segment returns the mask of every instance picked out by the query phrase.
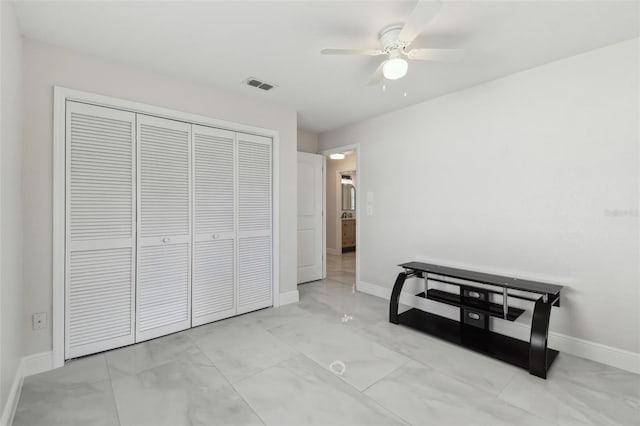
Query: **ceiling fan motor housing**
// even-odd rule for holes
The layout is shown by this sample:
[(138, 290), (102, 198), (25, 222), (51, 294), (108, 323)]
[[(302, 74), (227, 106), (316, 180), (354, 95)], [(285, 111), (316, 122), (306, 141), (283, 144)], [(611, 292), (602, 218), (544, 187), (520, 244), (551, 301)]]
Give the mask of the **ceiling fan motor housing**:
[(403, 24), (396, 24), (384, 28), (379, 34), (379, 39), (381, 46), (386, 53), (390, 53), (392, 51), (406, 47), (406, 44), (398, 40), (398, 37), (403, 27)]

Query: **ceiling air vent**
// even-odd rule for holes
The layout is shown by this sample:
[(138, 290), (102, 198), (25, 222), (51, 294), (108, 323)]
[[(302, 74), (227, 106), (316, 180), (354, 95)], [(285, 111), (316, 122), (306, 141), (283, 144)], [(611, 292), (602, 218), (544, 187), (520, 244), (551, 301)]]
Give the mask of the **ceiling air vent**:
[(277, 85), (259, 80), (253, 77), (250, 77), (243, 82), (243, 83), (249, 86), (261, 89), (265, 91), (268, 91), (276, 87), (277, 87)]

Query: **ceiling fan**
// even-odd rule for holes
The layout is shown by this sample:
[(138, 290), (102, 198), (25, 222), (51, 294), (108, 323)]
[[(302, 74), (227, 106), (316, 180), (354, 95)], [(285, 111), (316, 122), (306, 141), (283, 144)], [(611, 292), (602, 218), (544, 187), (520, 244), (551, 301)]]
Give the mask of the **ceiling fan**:
[(327, 55), (354, 55), (373, 56), (386, 55), (387, 59), (381, 63), (369, 81), (370, 85), (377, 84), (384, 78), (391, 80), (400, 79), (406, 75), (408, 68), (408, 60), (443, 61), (455, 61), (461, 57), (461, 50), (455, 49), (409, 48), (411, 44), (420, 33), (424, 31), (427, 24), (437, 13), (442, 5), (440, 1), (419, 1), (404, 25), (392, 25), (385, 28), (378, 34), (381, 48), (375, 49), (322, 49), (321, 53)]

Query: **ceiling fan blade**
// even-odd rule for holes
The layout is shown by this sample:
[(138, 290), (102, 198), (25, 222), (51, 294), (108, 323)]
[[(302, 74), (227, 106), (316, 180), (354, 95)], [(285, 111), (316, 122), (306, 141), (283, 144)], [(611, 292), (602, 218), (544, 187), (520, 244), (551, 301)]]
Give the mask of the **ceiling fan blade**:
[(333, 49), (329, 48), (327, 49), (322, 49), (320, 54), (329, 55), (354, 55), (375, 56), (384, 54), (384, 51), (377, 49)]
[(407, 57), (412, 60), (438, 61), (443, 62), (453, 62), (461, 60), (464, 55), (464, 51), (460, 49), (443, 49), (421, 48), (413, 49), (407, 52)]
[(408, 45), (425, 29), (427, 24), (432, 20), (439, 10), (441, 6), (441, 2), (437, 0), (435, 1), (418, 1), (418, 3), (402, 29), (398, 37), (398, 40)]
[(370, 78), (368, 82), (368, 85), (375, 85), (382, 81), (384, 77), (383, 70), (384, 64), (388, 61), (383, 61), (378, 67), (374, 73)]

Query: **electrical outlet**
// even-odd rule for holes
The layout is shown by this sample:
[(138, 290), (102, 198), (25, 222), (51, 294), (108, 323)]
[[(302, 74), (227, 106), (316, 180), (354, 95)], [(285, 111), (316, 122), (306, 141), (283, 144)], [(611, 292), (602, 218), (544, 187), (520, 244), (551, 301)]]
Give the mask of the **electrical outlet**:
[(40, 312), (42, 313), (37, 313), (33, 314), (32, 319), (32, 326), (33, 330), (47, 329), (47, 316), (46, 312)]

